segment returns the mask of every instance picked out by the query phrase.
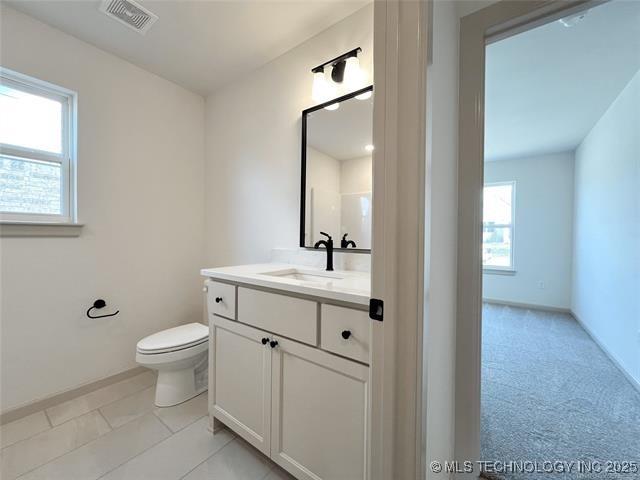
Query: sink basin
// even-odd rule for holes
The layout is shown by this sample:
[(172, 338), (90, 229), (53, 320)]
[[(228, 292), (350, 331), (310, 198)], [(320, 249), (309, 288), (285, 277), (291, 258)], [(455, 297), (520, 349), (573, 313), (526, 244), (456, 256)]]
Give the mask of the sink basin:
[(261, 275), (290, 279), (307, 282), (329, 284), (335, 281), (344, 279), (344, 277), (337, 274), (333, 274), (332, 272), (325, 272), (310, 270), (302, 270), (294, 268), (288, 269), (261, 273)]

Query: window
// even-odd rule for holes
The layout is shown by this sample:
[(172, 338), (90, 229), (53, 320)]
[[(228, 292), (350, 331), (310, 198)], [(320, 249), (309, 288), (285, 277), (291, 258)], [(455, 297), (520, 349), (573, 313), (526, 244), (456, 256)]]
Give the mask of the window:
[(513, 225), (515, 198), (515, 182), (506, 182), (502, 183), (488, 184), (484, 186), (483, 209), (483, 268), (491, 270), (513, 270), (513, 247), (514, 229)]
[(75, 95), (69, 91), (5, 69), (0, 69), (0, 220), (7, 222), (60, 223), (71, 223), (75, 221), (75, 207), (74, 156), (75, 150), (74, 117)]

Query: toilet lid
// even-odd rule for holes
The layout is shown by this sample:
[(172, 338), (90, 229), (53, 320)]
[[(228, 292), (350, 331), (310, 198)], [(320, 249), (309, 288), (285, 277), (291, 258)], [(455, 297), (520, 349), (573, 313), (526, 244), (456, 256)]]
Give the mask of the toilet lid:
[(156, 352), (173, 350), (187, 348), (207, 341), (209, 333), (209, 328), (199, 323), (190, 323), (158, 332), (144, 338), (137, 343), (137, 350), (140, 352)]

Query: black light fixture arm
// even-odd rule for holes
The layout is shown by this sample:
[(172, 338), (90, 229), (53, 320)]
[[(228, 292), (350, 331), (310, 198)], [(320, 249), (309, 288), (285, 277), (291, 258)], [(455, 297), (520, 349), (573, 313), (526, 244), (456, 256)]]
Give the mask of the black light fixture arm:
[(357, 56), (362, 50), (360, 47), (358, 47), (345, 53), (316, 67), (311, 70), (313, 74), (314, 73), (323, 72), (325, 66), (329, 65), (334, 66), (339, 63), (345, 61), (351, 57)]

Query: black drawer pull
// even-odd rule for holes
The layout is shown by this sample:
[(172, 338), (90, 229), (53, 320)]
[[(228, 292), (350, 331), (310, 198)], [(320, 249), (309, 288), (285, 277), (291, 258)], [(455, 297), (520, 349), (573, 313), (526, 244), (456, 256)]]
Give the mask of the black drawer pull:
[(271, 348), (276, 348), (278, 346), (278, 342), (276, 340), (272, 340), (270, 343)]
[(264, 339), (263, 337), (261, 341), (262, 345), (266, 345), (269, 341), (269, 339), (265, 337)]
[(215, 300), (216, 303), (221, 303), (223, 300), (223, 298), (221, 297), (216, 297)]
[(343, 330), (341, 334), (342, 338), (346, 340), (347, 339), (349, 339), (351, 335), (351, 331), (347, 330)]

